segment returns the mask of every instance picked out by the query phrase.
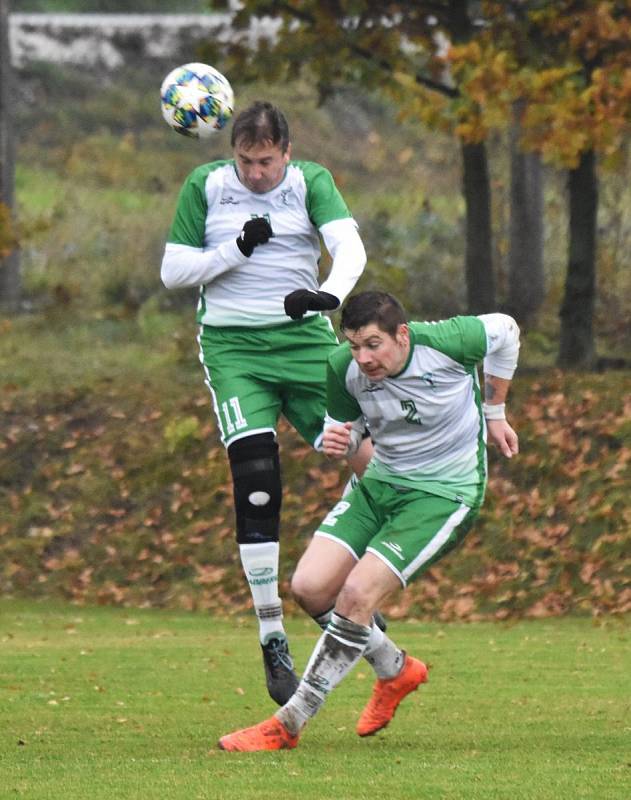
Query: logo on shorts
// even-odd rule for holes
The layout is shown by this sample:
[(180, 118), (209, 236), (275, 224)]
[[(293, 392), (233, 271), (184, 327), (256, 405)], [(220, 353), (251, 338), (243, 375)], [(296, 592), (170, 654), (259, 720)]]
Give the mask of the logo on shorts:
[(401, 560), (405, 560), (401, 546), (395, 543), (391, 542), (383, 542), (384, 546), (388, 548)]

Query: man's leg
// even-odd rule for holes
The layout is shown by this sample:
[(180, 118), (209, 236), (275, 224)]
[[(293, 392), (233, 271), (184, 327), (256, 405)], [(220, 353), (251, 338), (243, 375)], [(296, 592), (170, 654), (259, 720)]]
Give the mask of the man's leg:
[[(370, 628), (370, 634), (366, 649), (364, 653), (364, 657), (372, 667), (378, 679), (388, 679), (397, 675), (401, 668), (405, 657), (404, 651), (400, 650), (385, 634), (385, 622), (377, 610), (373, 615)], [(333, 612), (333, 607), (321, 613), (310, 615), (322, 630), (326, 630)]]
[[(310, 718), (316, 714), (328, 695), (351, 670), (365, 652), (371, 632), (373, 609), (401, 584), (398, 579), (381, 560), (367, 553), (351, 571), (341, 591), (329, 624), (313, 652), (297, 690), (287, 703), (271, 718), (258, 725), (221, 737), (219, 744), (220, 749), (235, 751), (275, 750), (295, 747), (302, 730)], [(341, 571), (344, 560), (340, 558), (338, 565)]]
[[(336, 603), (336, 609), (357, 622), (372, 622), (370, 635), (363, 654), (373, 667), (378, 677), (371, 696), (358, 721), (356, 731), (361, 736), (372, 735), (389, 724), (402, 700), (428, 678), (427, 666), (423, 662), (409, 656), (395, 645), (372, 620), (373, 609), (389, 595), (401, 586), (400, 579), (383, 560), (368, 552), (360, 561), (347, 580)], [(378, 594), (381, 587), (381, 598)]]
[(305, 552), (299, 561), (292, 579), (292, 593), (296, 601), (314, 620), (324, 632), (330, 622), (336, 599), (348, 575), (357, 563), (355, 556), (337, 541), (319, 536), (314, 536)]
[[(341, 497), (344, 498), (357, 486), (373, 454), (373, 446), (371, 440), (367, 434), (357, 452), (351, 457), (348, 460), (352, 473), (343, 490)], [(387, 622), (384, 616), (379, 610), (375, 610), (374, 615), (374, 622), (380, 630), (385, 632), (387, 629)], [(321, 627), (325, 628), (324, 619), (316, 620)]]
[(278, 591), (279, 531), (282, 490), (278, 449), (273, 433), (251, 435), (237, 440), (227, 448), (232, 472), (237, 529), (237, 537), (242, 565), (249, 584), (255, 610), (259, 623), (259, 636), (262, 648), (268, 690), (272, 698), (280, 705), (287, 701), (298, 685), (298, 679), (294, 671), (283, 623), (282, 605)]
[(314, 618), (325, 610), (332, 610), (336, 600), (348, 576), (357, 564), (357, 557), (338, 541), (316, 535), (311, 540), (307, 548), (299, 560), (292, 578), (291, 588), (294, 598), (307, 613)]
[[(318, 694), (313, 687), (324, 685), (316, 670), (315, 677), (308, 675), (312, 662), (322, 662), (321, 671), (333, 665), (333, 675), (341, 676), (335, 683), (329, 679), (330, 690), (348, 673), (362, 655), (370, 662), (378, 676), (371, 699), (359, 720), (357, 731), (361, 736), (370, 735), (389, 724), (401, 700), (427, 679), (427, 669), (423, 663), (408, 656), (391, 641), (375, 623), (373, 617), (375, 607), (401, 586), (399, 577), (378, 557), (368, 552), (348, 574), (337, 599), (330, 623), (313, 656), (296, 693), (276, 716), (293, 735), (297, 735), (306, 722), (321, 706), (328, 692)], [(343, 658), (343, 649), (333, 644), (334, 656), (327, 659), (327, 646), (326, 637), (343, 627), (348, 631), (354, 631), (354, 625), (368, 634), (361, 652), (343, 662), (348, 667), (344, 670), (334, 664)], [(310, 564), (332, 562), (332, 548), (344, 550), (341, 544), (316, 536), (313, 541), (314, 547), (301, 566), (309, 572)], [(322, 602), (325, 595), (312, 592), (310, 599)], [(313, 615), (322, 624), (327, 614)], [(296, 581), (304, 593), (306, 584)]]

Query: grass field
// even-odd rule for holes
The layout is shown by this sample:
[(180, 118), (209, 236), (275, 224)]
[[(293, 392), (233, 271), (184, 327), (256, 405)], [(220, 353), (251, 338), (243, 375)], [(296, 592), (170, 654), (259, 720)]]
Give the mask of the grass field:
[[(626, 621), (567, 618), (514, 624), (390, 624), (391, 635), (405, 648), (425, 659), (431, 667), (430, 682), (403, 704), (390, 728), (366, 741), (354, 735), (354, 722), (368, 695), (373, 676), (363, 662), (331, 696), (326, 706), (305, 732), (297, 750), (277, 753), (229, 754), (216, 749), (217, 738), (229, 730), (256, 722), (275, 711), (264, 689), (256, 634), (251, 618), (211, 620), (203, 614), (71, 606), (0, 600), (0, 798), (57, 799), (167, 798), (346, 800), (352, 798), (465, 798), (527, 800), (590, 798), (604, 800), (631, 796), (630, 708), (631, 634)], [(298, 665), (303, 666), (317, 636), (314, 624), (295, 617), (288, 624)]]

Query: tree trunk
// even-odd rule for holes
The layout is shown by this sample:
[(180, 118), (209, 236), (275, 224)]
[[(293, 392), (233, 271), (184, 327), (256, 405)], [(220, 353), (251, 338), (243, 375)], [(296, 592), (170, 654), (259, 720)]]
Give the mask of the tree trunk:
[(468, 312), (472, 314), (491, 312), (496, 310), (495, 287), (492, 264), (492, 244), (490, 186), (485, 143), (472, 144), (462, 143), (463, 167), (463, 191), (466, 207), (465, 275), (466, 279)]
[(558, 365), (565, 368), (591, 369), (596, 359), (593, 336), (593, 318), (595, 299), (596, 224), (598, 201), (598, 185), (594, 151), (590, 150), (582, 155), (579, 165), (569, 173), (569, 256), (564, 298), (560, 311), (561, 326)]
[(509, 285), (508, 289), (507, 310), (521, 323), (529, 323), (539, 310), (545, 296), (543, 254), (544, 247), (543, 214), (543, 184), (541, 160), (538, 154), (522, 152), (519, 148), (520, 131), (519, 118), (519, 106), (517, 106), (510, 141), (511, 154), (510, 161), (511, 176), (510, 199)]
[[(13, 207), (14, 169), (13, 135), (11, 121), (10, 93), (12, 86), (9, 41), (9, 0), (0, 0), (0, 201), (10, 212)], [(10, 312), (16, 311), (20, 305), (21, 289), (19, 251), (14, 249), (4, 257), (0, 254), (0, 309)]]

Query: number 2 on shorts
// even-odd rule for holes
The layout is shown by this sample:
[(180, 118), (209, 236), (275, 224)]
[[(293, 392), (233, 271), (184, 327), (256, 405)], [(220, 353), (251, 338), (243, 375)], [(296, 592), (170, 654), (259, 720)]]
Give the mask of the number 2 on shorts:
[(334, 507), (327, 515), (322, 524), (331, 527), (335, 526), (337, 522), (337, 518), (341, 515), (350, 507), (350, 503), (342, 500), (337, 503)]

